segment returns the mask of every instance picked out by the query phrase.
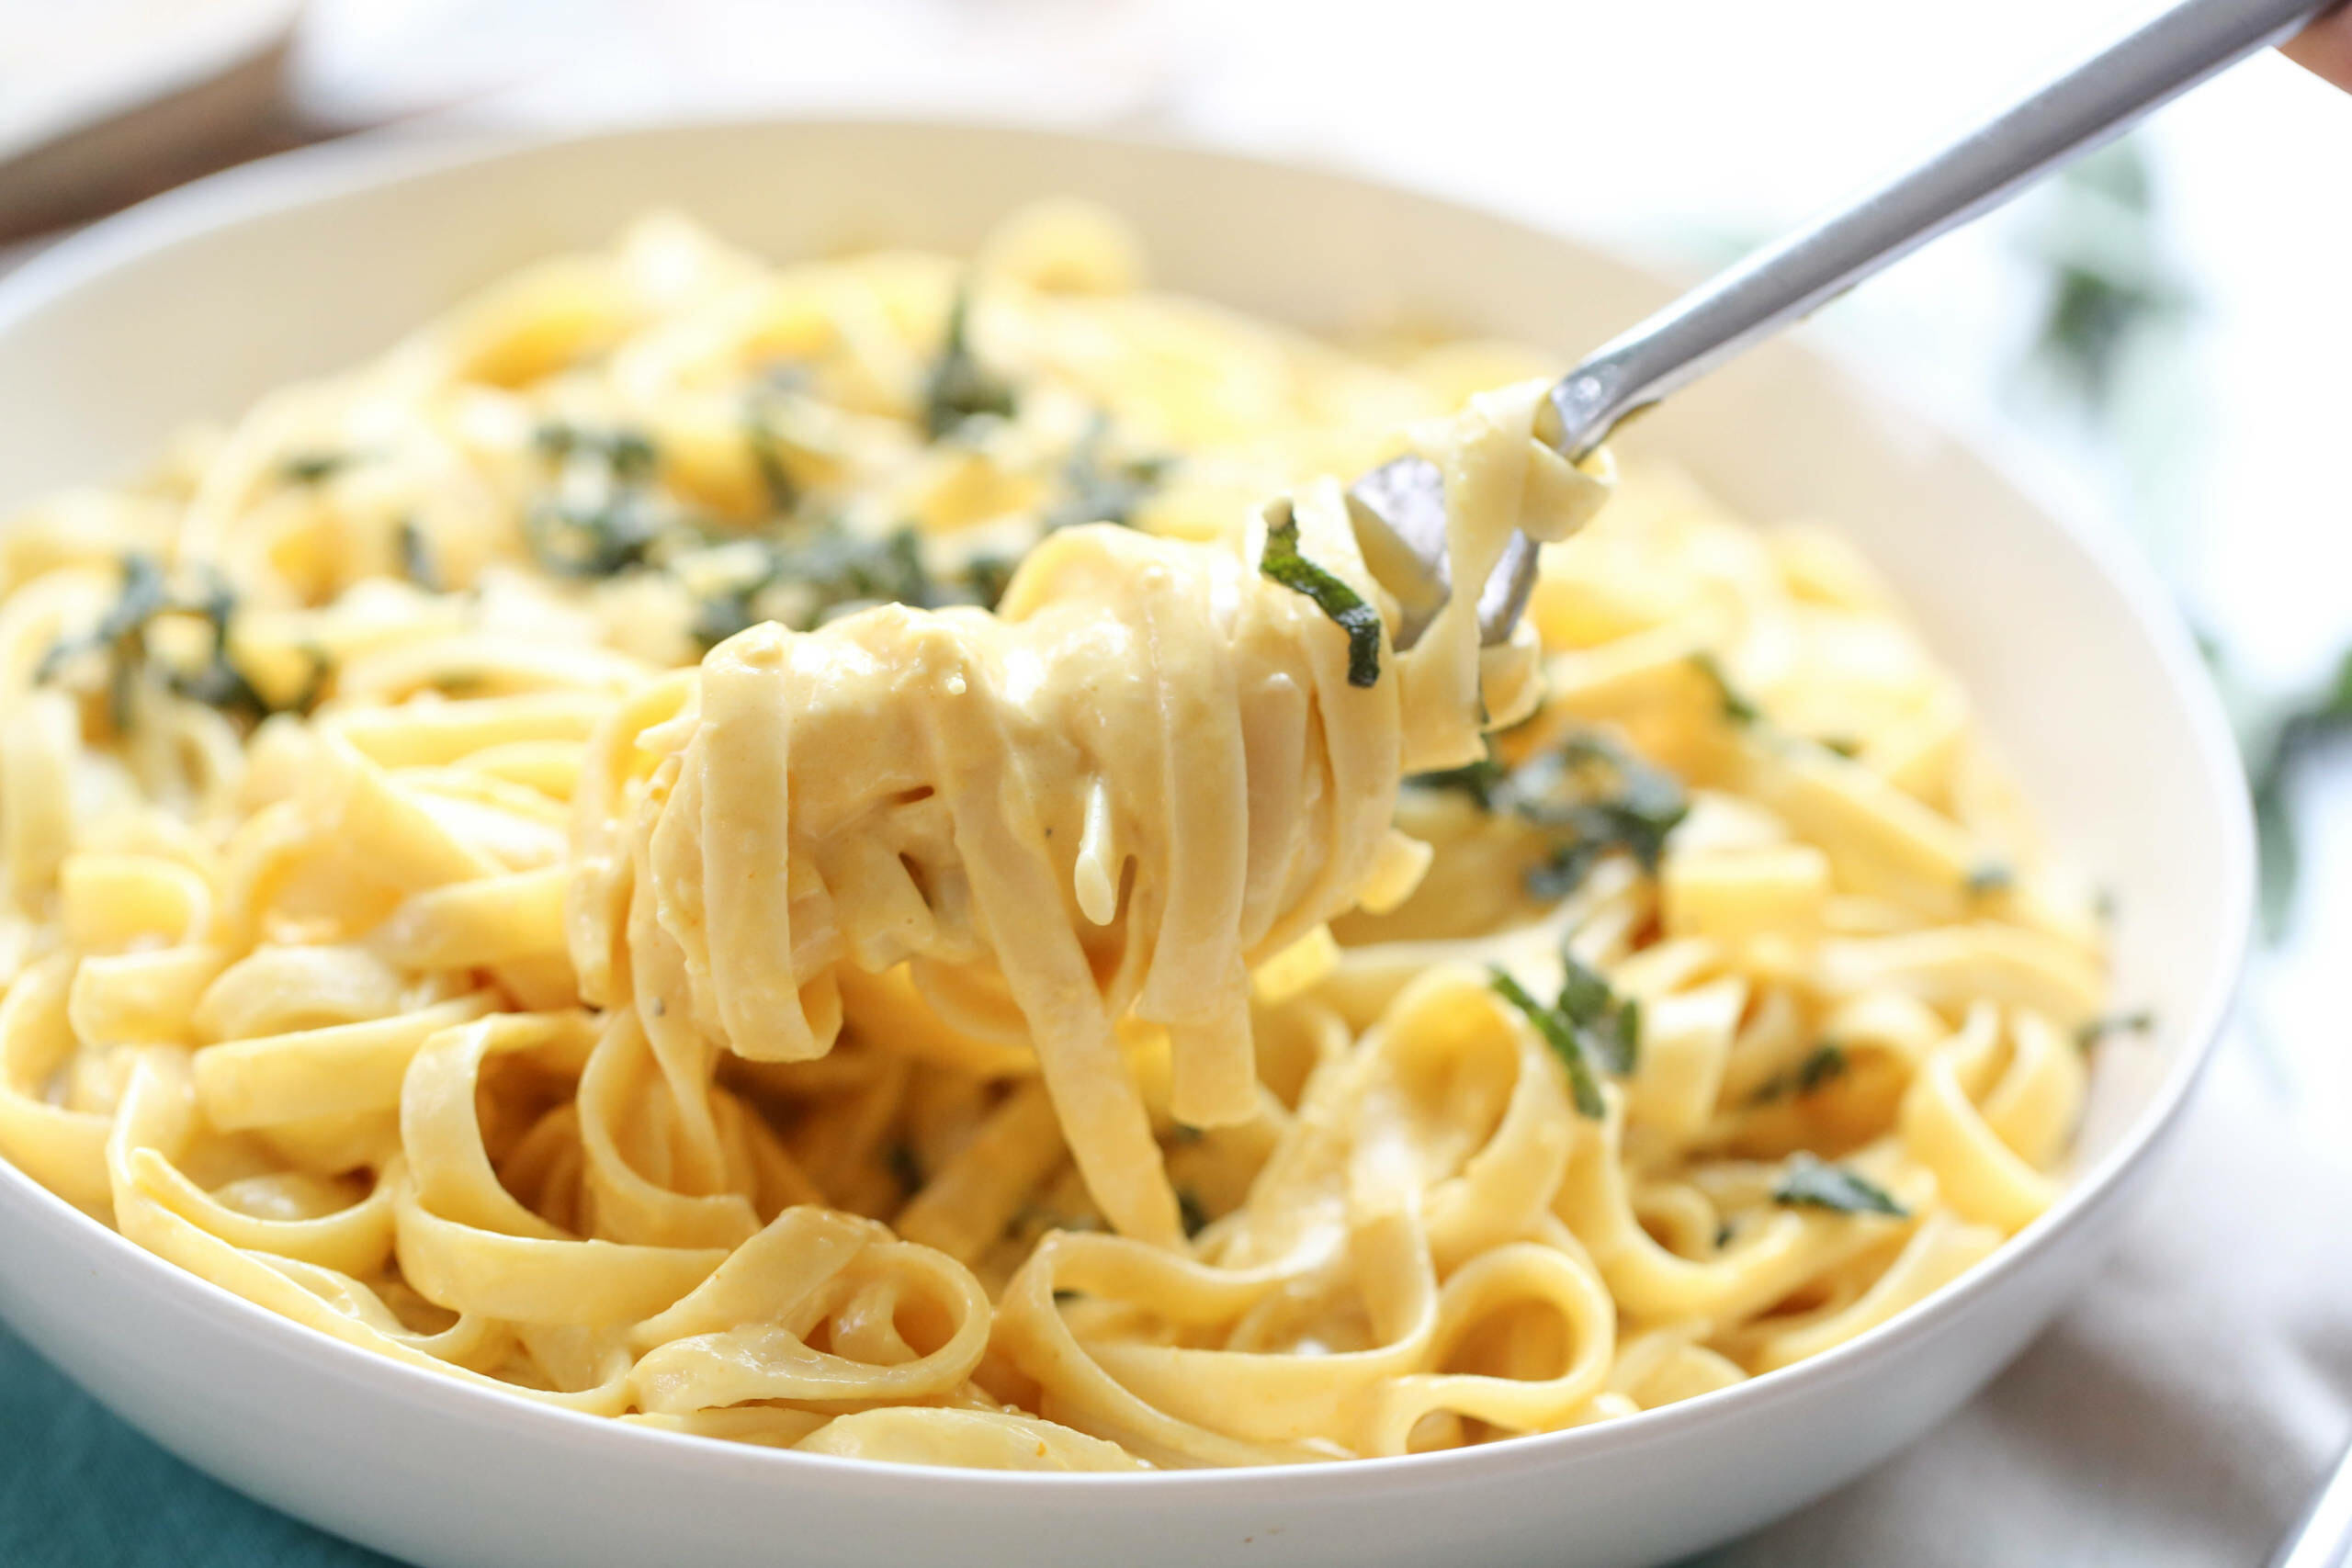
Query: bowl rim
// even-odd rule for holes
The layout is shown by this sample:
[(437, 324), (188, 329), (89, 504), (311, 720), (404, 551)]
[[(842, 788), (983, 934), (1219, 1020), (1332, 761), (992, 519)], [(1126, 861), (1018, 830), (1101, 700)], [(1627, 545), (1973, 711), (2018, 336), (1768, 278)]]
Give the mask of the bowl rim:
[[(1440, 1483), (1544, 1468), (1609, 1449), (1647, 1449), (1736, 1416), (1764, 1416), (1826, 1385), (1864, 1378), (1951, 1328), (1984, 1297), (2117, 1196), (2126, 1177), (2164, 1144), (2214, 1055), (2244, 971), (2252, 929), (2256, 862), (2250, 797), (2232, 728), (2188, 628), (2154, 569), (2115, 532), (2088, 523), (2052, 474), (1999, 435), (1878, 383), (1846, 349), (1808, 330), (1798, 340), (1823, 369), (1917, 426), (1945, 434), (2005, 483), (2116, 591), (2153, 652), (2220, 807), (2222, 945), (2182, 1037), (2182, 1050), (2110, 1149), (2068, 1179), (2057, 1201), (1977, 1267), (1883, 1323), (1818, 1355), (1705, 1394), (1605, 1422), (1455, 1450), (1331, 1463), (1127, 1472), (964, 1471), (800, 1452), (680, 1433), (568, 1409), (374, 1354), (275, 1314), (144, 1249), (0, 1159), (0, 1205), (65, 1225), (227, 1332), (279, 1337), (290, 1356), (304, 1344), (344, 1379), (375, 1383), (381, 1397), (445, 1404), (448, 1417), (524, 1423), (552, 1441), (624, 1445), (650, 1457), (662, 1446), (705, 1468), (773, 1479), (797, 1471), (851, 1489), (902, 1487), (919, 1468), (926, 1493), (998, 1499), (1064, 1489), (1225, 1488), (1300, 1503), (1308, 1490)], [(1373, 176), (1310, 156), (1266, 155), (1181, 138), (1070, 130), (957, 116), (751, 113), (673, 118), (585, 129), (443, 128), (377, 132), (300, 148), (216, 173), (111, 215), (35, 254), (0, 282), (0, 340), (29, 316), (126, 267), (214, 232), (332, 199), (356, 197), (560, 149), (613, 148), (645, 140), (761, 131), (976, 135), (1248, 167), (1449, 209), (1593, 253), (1656, 277), (1665, 270), (1617, 246), (1453, 196), (1408, 177)]]

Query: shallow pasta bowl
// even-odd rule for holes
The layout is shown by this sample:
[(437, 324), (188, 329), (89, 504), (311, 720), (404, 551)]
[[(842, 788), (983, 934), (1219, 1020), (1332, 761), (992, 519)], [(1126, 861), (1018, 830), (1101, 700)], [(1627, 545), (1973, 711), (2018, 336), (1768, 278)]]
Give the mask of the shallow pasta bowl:
[[(717, 1443), (570, 1414), (378, 1359), (315, 1335), (175, 1269), (0, 1165), (0, 1315), (123, 1416), (228, 1483), (326, 1528), (424, 1564), (1050, 1563), (1542, 1562), (1594, 1568), (1659, 1562), (1738, 1533), (1860, 1472), (1940, 1419), (2010, 1358), (2096, 1268), (2171, 1132), (2227, 1006), (2251, 903), (2250, 829), (2233, 750), (2190, 644), (2153, 581), (2131, 557), (2052, 518), (1985, 457), (1887, 406), (1800, 346), (1778, 344), (1693, 390), (1636, 433), (1754, 517), (1816, 517), (1849, 536), (1906, 595), (1930, 641), (1966, 682), (2064, 854), (2117, 893), (2117, 995), (2156, 1012), (2158, 1030), (2100, 1054), (2077, 1172), (2063, 1201), (1961, 1283), (1837, 1350), (1731, 1389), (1600, 1427), (1439, 1455), (1277, 1471), (1060, 1477), (899, 1468)], [(119, 218), (40, 258), (0, 289), (0, 501), (132, 468), (186, 418), (230, 413), (272, 385), (354, 361), (475, 287), (552, 250), (599, 243), (643, 208), (675, 206), (754, 250), (783, 256), (885, 240), (967, 250), (1004, 210), (1052, 192), (1101, 199), (1137, 223), (1163, 283), (1310, 327), (1342, 328), (1404, 306), (1464, 330), (1581, 351), (1665, 299), (1666, 282), (1576, 243), (1430, 199), (1332, 175), (1221, 155), (1036, 132), (892, 123), (761, 123), (643, 130), (491, 151), (358, 145), (311, 151), (207, 182)]]

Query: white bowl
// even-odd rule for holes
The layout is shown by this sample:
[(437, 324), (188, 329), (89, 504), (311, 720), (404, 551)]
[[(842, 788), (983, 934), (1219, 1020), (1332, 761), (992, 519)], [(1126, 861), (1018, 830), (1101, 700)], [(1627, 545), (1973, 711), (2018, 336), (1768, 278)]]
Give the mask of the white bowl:
[[(2252, 885), (2248, 812), (2231, 740), (2188, 637), (2139, 563), (2053, 519), (1970, 449), (1893, 411), (1803, 348), (1780, 344), (1688, 393), (1637, 432), (1756, 516), (1814, 515), (1845, 531), (1900, 587), (2014, 759), (2058, 843), (2118, 894), (2118, 997), (2159, 1017), (2154, 1040), (2101, 1052), (2079, 1177), (2058, 1205), (1960, 1284), (1833, 1352), (1718, 1393), (1595, 1427), (1437, 1455), (1300, 1469), (1065, 1477), (906, 1469), (721, 1444), (564, 1413), (375, 1358), (301, 1329), (152, 1257), (0, 1165), (0, 1315), (113, 1409), (220, 1480), (327, 1529), (425, 1564), (1188, 1564), (1236, 1553), (1266, 1564), (1529, 1562), (1583, 1568), (1657, 1562), (1730, 1538), (1860, 1473), (1944, 1416), (2013, 1355), (2096, 1268), (2172, 1128), (2222, 1018), (2241, 954)], [(131, 468), (185, 418), (228, 414), (269, 386), (373, 352), (466, 289), (555, 248), (600, 243), (638, 209), (670, 204), (776, 256), (885, 238), (962, 249), (1019, 201), (1059, 191), (1106, 200), (1140, 225), (1163, 282), (1310, 326), (1340, 327), (1402, 304), (1464, 328), (1582, 350), (1661, 299), (1661, 281), (1578, 244), (1444, 203), (1334, 175), (1215, 154), (1041, 133), (932, 125), (766, 123), (634, 130), (489, 152), (359, 145), (301, 152), (175, 193), (54, 249), (0, 288), (0, 500)]]

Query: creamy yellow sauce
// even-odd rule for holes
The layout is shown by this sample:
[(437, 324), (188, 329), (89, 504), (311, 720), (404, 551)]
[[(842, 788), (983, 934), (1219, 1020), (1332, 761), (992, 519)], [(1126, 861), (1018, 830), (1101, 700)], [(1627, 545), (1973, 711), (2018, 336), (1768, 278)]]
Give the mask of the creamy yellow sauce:
[[(200, 1277), (351, 1344), (582, 1410), (707, 1436), (918, 1463), (1071, 1470), (1268, 1463), (1422, 1451), (1603, 1420), (1726, 1387), (1866, 1333), (1975, 1264), (2053, 1201), (2106, 984), (2093, 900), (2052, 869), (1953, 682), (1861, 561), (1823, 532), (1752, 529), (1666, 469), (1571, 468), (1531, 437), (1545, 364), (1522, 350), (1389, 338), (1347, 352), (1143, 284), (1143, 258), (1114, 217), (1061, 202), (1012, 217), (973, 262), (895, 251), (771, 268), (671, 218), (497, 285), (366, 367), (267, 398), (226, 430), (191, 433), (145, 480), (36, 502), (0, 532), (0, 1153), (62, 1197)], [(1410, 451), (1444, 473), (1453, 581), (1482, 581), (1514, 528), (1548, 542), (1530, 614), (1510, 644), (1482, 649), (1466, 594), (1407, 650), (1349, 527), (1343, 477)], [(1355, 639), (1268, 554), (1278, 544), (1367, 613)]]

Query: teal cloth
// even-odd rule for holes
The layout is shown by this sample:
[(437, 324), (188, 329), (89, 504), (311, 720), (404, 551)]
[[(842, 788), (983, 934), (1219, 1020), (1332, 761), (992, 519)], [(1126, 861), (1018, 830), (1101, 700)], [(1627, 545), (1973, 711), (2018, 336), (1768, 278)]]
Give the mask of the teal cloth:
[(392, 1560), (310, 1528), (225, 1487), (189, 1467), (107, 1412), (17, 1337), (0, 1328), (0, 1563), (11, 1568), (400, 1568)]

